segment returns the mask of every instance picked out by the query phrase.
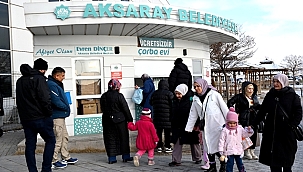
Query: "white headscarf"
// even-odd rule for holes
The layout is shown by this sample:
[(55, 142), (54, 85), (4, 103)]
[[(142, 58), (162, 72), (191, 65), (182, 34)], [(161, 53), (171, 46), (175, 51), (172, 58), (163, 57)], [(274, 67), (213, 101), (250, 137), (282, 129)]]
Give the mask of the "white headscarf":
[(188, 86), (185, 84), (181, 84), (177, 86), (175, 90), (176, 91), (180, 92), (183, 96), (187, 93), (188, 89)]
[(284, 74), (278, 74), (274, 76), (273, 79), (275, 79), (279, 81), (281, 83), (282, 87), (283, 88), (289, 85), (288, 77)]

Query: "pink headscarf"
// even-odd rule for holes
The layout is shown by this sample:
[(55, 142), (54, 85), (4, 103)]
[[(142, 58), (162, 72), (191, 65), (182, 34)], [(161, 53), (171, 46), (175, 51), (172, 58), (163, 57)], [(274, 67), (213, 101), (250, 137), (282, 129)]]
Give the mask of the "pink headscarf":
[(284, 74), (278, 74), (274, 76), (273, 79), (275, 79), (279, 81), (281, 83), (282, 87), (283, 88), (289, 85), (288, 77)]
[(210, 89), (217, 91), (217, 89), (211, 85), (209, 85), (207, 81), (205, 79), (199, 78), (195, 80), (195, 84), (196, 83), (201, 86), (202, 90), (202, 93), (198, 95), (204, 95), (206, 92), (208, 88), (212, 88)]

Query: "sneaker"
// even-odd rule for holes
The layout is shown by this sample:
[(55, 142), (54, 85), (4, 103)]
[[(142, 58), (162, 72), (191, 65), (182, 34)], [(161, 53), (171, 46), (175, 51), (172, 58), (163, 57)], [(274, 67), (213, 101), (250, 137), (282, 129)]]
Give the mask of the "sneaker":
[(170, 163), (169, 162), (169, 166), (180, 166), (181, 164), (182, 163), (178, 163), (174, 161)]
[(139, 165), (139, 157), (138, 156), (134, 156), (133, 158), (134, 164), (137, 168)]
[(155, 162), (152, 160), (148, 160), (148, 165), (150, 166), (155, 165)]
[(165, 152), (168, 153), (170, 153), (174, 150), (171, 148), (165, 148)]
[(161, 153), (162, 152), (162, 148), (160, 147), (161, 148), (157, 148), (157, 152)]
[(66, 160), (62, 159), (60, 162), (63, 164), (68, 164)]
[(78, 160), (77, 158), (71, 158), (67, 160), (64, 160), (68, 163), (66, 164), (74, 164), (79, 161)]
[(67, 167), (67, 164), (63, 164), (59, 161), (56, 162), (52, 164), (55, 168), (63, 168)]

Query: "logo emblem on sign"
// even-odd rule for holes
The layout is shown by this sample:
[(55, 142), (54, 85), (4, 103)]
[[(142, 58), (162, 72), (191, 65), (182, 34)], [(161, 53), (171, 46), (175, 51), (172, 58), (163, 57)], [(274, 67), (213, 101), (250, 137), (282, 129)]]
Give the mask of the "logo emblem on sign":
[(69, 16), (71, 12), (68, 7), (61, 4), (61, 6), (57, 6), (54, 12), (56, 16), (56, 18), (63, 20), (64, 20), (69, 17)]

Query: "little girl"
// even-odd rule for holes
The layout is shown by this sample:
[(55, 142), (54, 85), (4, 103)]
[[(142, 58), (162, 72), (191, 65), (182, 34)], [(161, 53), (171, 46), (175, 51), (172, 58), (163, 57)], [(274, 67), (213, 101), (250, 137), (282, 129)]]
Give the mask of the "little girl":
[(148, 108), (143, 108), (140, 118), (140, 120), (136, 122), (136, 124), (132, 123), (134, 122), (129, 122), (128, 125), (128, 129), (132, 131), (138, 130), (138, 135), (136, 141), (136, 147), (138, 148), (138, 152), (136, 154), (133, 158), (134, 164), (135, 166), (139, 166), (139, 160), (143, 154), (147, 151), (148, 151), (148, 165), (154, 165), (155, 163), (153, 159), (154, 159), (154, 150), (156, 147), (159, 140), (159, 139), (156, 133), (156, 130), (153, 123), (152, 124), (151, 114), (151, 110)]
[(240, 125), (238, 125), (238, 115), (233, 107), (232, 106), (227, 114), (226, 123), (226, 124), (224, 128), (222, 130), (219, 143), (219, 151), (222, 156), (220, 157), (221, 162), (223, 158), (227, 156), (226, 172), (232, 172), (233, 170), (234, 160), (236, 161), (237, 167), (239, 171), (240, 172), (245, 172), (245, 169), (242, 160), (241, 156), (244, 152), (243, 147), (241, 143), (242, 142), (242, 138), (246, 138), (251, 136), (252, 134), (253, 136), (253, 129), (250, 127), (245, 127), (245, 129)]

